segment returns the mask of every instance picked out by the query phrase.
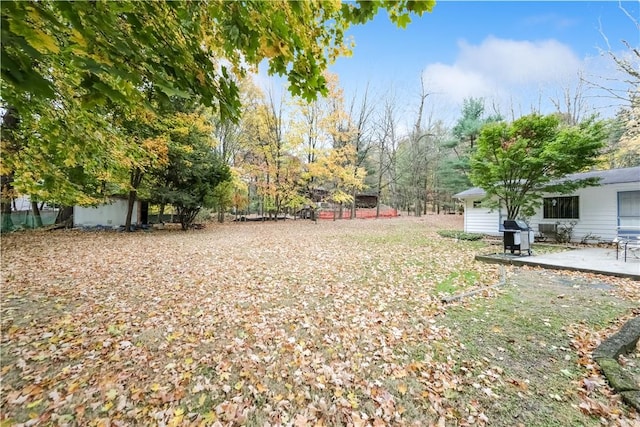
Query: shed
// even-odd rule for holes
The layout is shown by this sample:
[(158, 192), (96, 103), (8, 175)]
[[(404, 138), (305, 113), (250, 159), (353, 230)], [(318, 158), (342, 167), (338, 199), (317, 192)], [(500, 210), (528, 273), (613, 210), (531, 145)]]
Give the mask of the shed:
[[(74, 206), (73, 211), (73, 224), (77, 227), (91, 227), (102, 226), (115, 228), (125, 225), (128, 205), (128, 199), (121, 197), (110, 197), (105, 203), (91, 207)], [(147, 223), (148, 203), (136, 199), (132, 214), (132, 224), (142, 225)]]

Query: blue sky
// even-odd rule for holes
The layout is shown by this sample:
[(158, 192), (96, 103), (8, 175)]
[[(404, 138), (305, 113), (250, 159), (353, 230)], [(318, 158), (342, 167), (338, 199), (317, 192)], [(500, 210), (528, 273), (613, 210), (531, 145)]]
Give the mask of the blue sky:
[[(637, 26), (621, 9), (618, 1), (596, 2), (574, 1), (570, 2), (480, 1), (471, 2), (439, 1), (432, 12), (417, 18), (404, 30), (394, 26), (383, 12), (367, 24), (349, 29), (356, 45), (352, 57), (338, 59), (330, 70), (338, 75), (347, 100), (355, 93), (362, 93), (367, 85), (378, 99), (393, 93), (409, 113), (417, 108), (420, 79), (423, 75), (430, 97), (430, 108), (434, 117), (449, 123), (455, 120), (463, 99), (470, 96), (484, 97), (487, 105), (495, 104), (506, 117), (512, 111), (517, 115), (527, 114), (535, 107), (546, 113), (554, 110), (549, 98), (559, 99), (565, 89), (575, 90), (579, 72), (589, 81), (600, 82), (604, 79), (621, 79), (610, 60), (601, 51), (608, 51), (607, 38), (611, 49), (623, 55), (629, 53), (620, 40), (625, 40), (635, 47), (640, 46), (640, 33)], [(611, 103), (591, 88), (584, 93), (590, 109), (609, 117), (614, 109), (605, 107)], [(620, 3), (636, 21), (640, 23), (640, 1), (627, 1)]]

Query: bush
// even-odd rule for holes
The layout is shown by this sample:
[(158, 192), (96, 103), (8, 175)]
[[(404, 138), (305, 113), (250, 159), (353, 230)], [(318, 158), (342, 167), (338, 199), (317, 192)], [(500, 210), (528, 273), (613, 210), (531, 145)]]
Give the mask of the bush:
[(563, 223), (559, 222), (556, 222), (557, 226), (557, 230), (555, 238), (556, 238), (556, 242), (561, 243), (568, 243), (572, 241), (573, 234), (573, 230), (578, 221), (571, 221), (568, 223)]
[(441, 236), (447, 238), (454, 238), (459, 240), (476, 241), (482, 239), (483, 235), (476, 233), (467, 233), (462, 231), (456, 230), (438, 230), (437, 233)]

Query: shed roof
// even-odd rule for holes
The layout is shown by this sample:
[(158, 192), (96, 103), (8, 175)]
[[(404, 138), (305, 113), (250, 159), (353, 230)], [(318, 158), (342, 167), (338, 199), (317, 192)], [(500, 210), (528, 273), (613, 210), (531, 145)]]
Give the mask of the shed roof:
[[(635, 167), (605, 170), (592, 171), (568, 175), (562, 180), (578, 180), (590, 178), (600, 178), (599, 185), (607, 185), (621, 183), (636, 182), (640, 183), (640, 166)], [(474, 187), (458, 193), (453, 196), (454, 197), (460, 199), (483, 197), (487, 194), (482, 188)]]

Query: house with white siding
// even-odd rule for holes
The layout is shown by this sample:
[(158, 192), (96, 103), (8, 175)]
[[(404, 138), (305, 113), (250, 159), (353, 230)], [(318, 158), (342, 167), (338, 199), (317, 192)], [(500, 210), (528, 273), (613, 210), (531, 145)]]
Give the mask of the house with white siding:
[[(578, 180), (590, 178), (599, 178), (599, 185), (580, 189), (568, 194), (547, 193), (542, 196), (541, 205), (534, 215), (526, 220), (530, 227), (537, 233), (541, 231), (549, 231), (558, 226), (573, 224), (572, 241), (580, 241), (585, 238), (607, 242), (613, 241), (621, 229), (628, 233), (640, 234), (640, 167), (587, 172), (566, 176), (570, 180)], [(486, 192), (480, 188), (471, 188), (453, 196), (464, 204), (464, 232), (479, 233), (497, 236), (502, 235), (502, 225), (506, 217), (506, 210), (500, 208), (492, 210), (483, 205), (482, 201), (486, 196)]]

